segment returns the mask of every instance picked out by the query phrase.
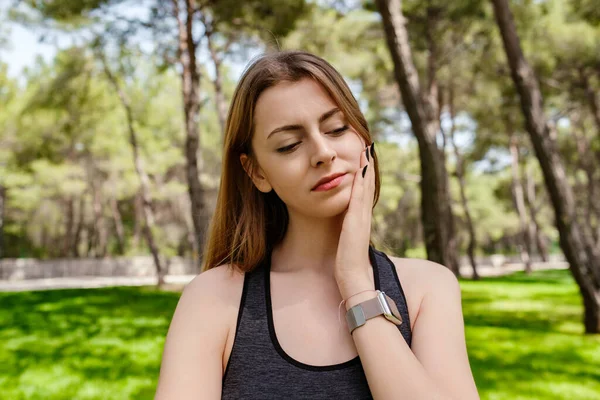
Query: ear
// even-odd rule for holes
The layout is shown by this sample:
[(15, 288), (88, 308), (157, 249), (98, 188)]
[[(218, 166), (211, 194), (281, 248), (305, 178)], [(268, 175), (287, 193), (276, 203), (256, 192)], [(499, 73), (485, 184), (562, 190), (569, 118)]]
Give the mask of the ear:
[(272, 189), (272, 187), (264, 175), (263, 171), (260, 167), (254, 168), (253, 174), (250, 173), (250, 160), (246, 154), (242, 153), (240, 156), (240, 162), (247, 175), (249, 176), (258, 190), (264, 193), (269, 193)]

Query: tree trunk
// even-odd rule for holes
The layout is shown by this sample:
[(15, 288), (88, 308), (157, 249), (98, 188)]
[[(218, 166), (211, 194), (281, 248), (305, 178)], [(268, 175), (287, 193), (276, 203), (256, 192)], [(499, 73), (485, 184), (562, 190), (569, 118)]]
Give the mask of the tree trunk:
[(579, 286), (584, 305), (584, 324), (586, 333), (600, 333), (600, 255), (585, 245), (585, 237), (575, 218), (575, 205), (572, 190), (566, 176), (563, 163), (555, 147), (555, 143), (551, 138), (551, 131), (543, 111), (543, 101), (537, 79), (533, 71), (527, 62), (522, 51), (512, 15), (509, 8), (507, 0), (492, 0), (496, 19), (502, 38), (513, 80), (519, 95), (525, 119), (525, 124), (542, 170), (545, 182), (555, 213), (555, 221), (560, 237), (560, 243), (575, 280)]
[(454, 155), (456, 159), (456, 176), (459, 183), (461, 202), (464, 211), (469, 237), (469, 242), (467, 252), (472, 269), (472, 279), (477, 280), (481, 279), (477, 270), (477, 266), (475, 256), (475, 250), (477, 245), (475, 228), (472, 219), (466, 193), (466, 187), (464, 165), (464, 160), (455, 141), (455, 131), (456, 127), (455, 120), (454, 97), (454, 89), (452, 81), (451, 81), (449, 93), (449, 102), (448, 102), (451, 121), (451, 127), (449, 136), (449, 140), (453, 149)]
[(117, 241), (118, 249), (118, 254), (123, 255), (125, 250), (125, 246), (124, 229), (121, 214), (118, 208), (118, 203), (115, 196), (110, 196), (109, 201), (110, 202), (111, 212), (114, 224)]
[(441, 160), (443, 172), (443, 185), (442, 190), (447, 200), (446, 204), (444, 217), (446, 222), (447, 241), (445, 246), (448, 253), (447, 257), (448, 257), (450, 264), (449, 268), (453, 271), (456, 276), (460, 278), (460, 269), (458, 253), (459, 244), (458, 240), (459, 238), (456, 232), (456, 218), (455, 218), (452, 206), (453, 201), (450, 192), (450, 181), (446, 166), (446, 159), (445, 152), (442, 148), (441, 152), (442, 154)]
[(0, 260), (4, 257), (6, 253), (4, 247), (4, 240), (5, 218), (5, 213), (6, 195), (6, 191), (5, 187), (0, 184)]
[(74, 199), (71, 195), (66, 201), (66, 225), (65, 234), (63, 239), (63, 243), (62, 252), (65, 257), (72, 257), (72, 243), (74, 239), (74, 228), (75, 222)]
[(129, 136), (129, 140), (132, 150), (135, 169), (137, 175), (140, 181), (140, 191), (142, 202), (142, 214), (144, 219), (143, 232), (154, 261), (157, 278), (157, 284), (160, 288), (164, 282), (162, 262), (157, 244), (156, 244), (153, 231), (155, 224), (153, 211), (151, 207), (150, 186), (149, 178), (145, 171), (142, 160), (139, 154), (139, 149), (137, 137), (137, 133), (134, 127), (134, 123), (132, 111), (129, 99), (110, 70), (106, 60), (102, 54), (99, 54), (103, 63), (105, 72), (108, 78), (118, 95), (126, 114)]
[(214, 45), (211, 32), (206, 34), (208, 47), (215, 70), (215, 77), (213, 80), (215, 91), (215, 102), (217, 114), (221, 131), (221, 144), (223, 143), (227, 113), (227, 105), (224, 94), (222, 84), (221, 66), (222, 62), (221, 58), (220, 58)]
[[(106, 253), (107, 235), (104, 216), (103, 217), (102, 203), (101, 188), (96, 186), (95, 182), (92, 182), (93, 209), (94, 217), (94, 230), (93, 251), (94, 257), (104, 257)], [(95, 179), (93, 175), (91, 179)]]
[(85, 257), (89, 258), (90, 257), (94, 257), (94, 245), (96, 234), (95, 223), (93, 222), (91, 223), (86, 225), (87, 243), (87, 247)]
[(538, 210), (536, 204), (536, 198), (535, 181), (533, 177), (533, 173), (531, 169), (531, 165), (527, 163), (526, 170), (526, 203), (528, 207), (530, 216), (530, 230), (535, 241), (538, 253), (544, 262), (548, 262), (548, 247), (542, 230), (538, 220)]
[[(589, 79), (584, 70), (580, 69), (580, 76), (582, 83), (586, 96), (597, 130), (597, 134), (600, 138), (600, 107), (596, 92), (591, 86)], [(600, 155), (600, 152), (596, 153)]]
[[(600, 236), (599, 232), (600, 226), (600, 204), (597, 200), (596, 195), (596, 182), (595, 173), (597, 169), (597, 163), (594, 158), (593, 146), (586, 137), (585, 127), (580, 115), (576, 114), (571, 116), (571, 120), (572, 128), (571, 133), (575, 140), (578, 155), (577, 168), (581, 169), (585, 174), (587, 182), (586, 187), (587, 192), (585, 205), (581, 207), (585, 213), (582, 223), (587, 229), (588, 240), (592, 241), (592, 246), (597, 248), (600, 241)], [(596, 229), (594, 229), (594, 221), (596, 224)], [(600, 125), (599, 127), (599, 135), (600, 133)], [(600, 154), (600, 150), (596, 152)]]
[(174, 11), (178, 26), (178, 58), (182, 68), (181, 73), (186, 135), (185, 149), (186, 163), (186, 174), (191, 205), (191, 214), (194, 227), (195, 239), (195, 247), (199, 252), (192, 257), (199, 268), (203, 258), (202, 249), (207, 226), (206, 203), (204, 190), (199, 178), (198, 164), (202, 165), (202, 159), (198, 158), (200, 144), (199, 133), (200, 105), (199, 95), (200, 91), (200, 76), (198, 71), (196, 55), (197, 42), (194, 41), (193, 33), (194, 13), (196, 8), (194, 0), (185, 0), (185, 23), (180, 13), (179, 0), (172, 0)]
[[(193, 252), (197, 252), (198, 245), (195, 240), (193, 222), (190, 217), (189, 213), (185, 213), (182, 217), (185, 223), (186, 231), (186, 237), (188, 242), (188, 246)], [(181, 198), (186, 204), (180, 208), (186, 209), (190, 206), (187, 203), (189, 202), (189, 198)]]
[(86, 192), (81, 194), (79, 203), (78, 212), (78, 217), (75, 231), (73, 239), (71, 253), (75, 257), (80, 257), (79, 248), (79, 244), (82, 230), (84, 225), (85, 219), (85, 202)]
[(509, 132), (510, 138), (509, 147), (511, 155), (512, 187), (512, 194), (513, 200), (519, 219), (519, 224), (522, 241), (519, 245), (521, 254), (521, 259), (525, 266), (525, 273), (529, 275), (532, 271), (531, 263), (532, 245), (530, 240), (529, 229), (527, 221), (526, 209), (524, 199), (523, 188), (520, 177), (519, 168), (519, 150), (516, 136), (513, 132)]
[(141, 210), (142, 207), (139, 192), (135, 194), (133, 201), (134, 201), (134, 225), (132, 243), (132, 247), (136, 249), (139, 248), (141, 237), (143, 222), (143, 218)]
[(456, 253), (452, 247), (451, 224), (449, 220), (449, 198), (445, 181), (447, 174), (436, 140), (439, 125), (437, 97), (437, 86), (432, 74), (435, 60), (430, 60), (429, 69), (429, 92), (425, 97), (421, 92), (417, 71), (413, 62), (400, 0), (377, 0), (377, 5), (381, 15), (388, 46), (394, 65), (395, 78), (400, 89), (404, 105), (412, 124), (412, 129), (418, 141), (421, 169), (421, 215), (424, 233), (424, 240), (429, 260), (443, 264), (457, 274), (455, 257)]
[[(40, 241), (40, 247), (44, 249), (49, 249), (48, 244), (48, 229), (46, 224), (42, 224), (41, 234)], [(52, 249), (49, 250), (50, 254)]]
[[(222, 61), (214, 45), (212, 35), (212, 31), (208, 31), (206, 34), (207, 42), (212, 61), (215, 69), (215, 78), (213, 79), (213, 83), (215, 91), (215, 104), (220, 127), (220, 144), (223, 145), (225, 136), (225, 128), (227, 113), (227, 105), (223, 91), (222, 78), (222, 71), (221, 69)], [(220, 176), (222, 167), (221, 163), (217, 163), (217, 176)]]
[[(437, 27), (439, 15), (439, 9), (432, 7), (427, 7), (427, 23), (426, 38), (428, 46), (427, 63), (427, 91), (421, 96), (424, 97), (425, 113), (430, 124), (432, 124), (435, 134), (439, 131), (442, 135), (442, 147), (439, 149), (440, 159), (438, 168), (441, 170), (441, 191), (447, 200), (444, 209), (444, 217), (447, 241), (444, 246), (447, 252), (447, 257), (450, 263), (449, 267), (455, 274), (458, 278), (460, 275), (460, 269), (458, 257), (458, 236), (456, 232), (455, 218), (452, 208), (452, 197), (450, 193), (450, 180), (446, 165), (446, 139), (441, 128), (441, 112), (443, 104), (443, 100), (442, 91), (439, 87), (437, 78), (438, 60), (438, 48), (435, 39), (435, 34)], [(437, 148), (437, 142), (434, 140)]]

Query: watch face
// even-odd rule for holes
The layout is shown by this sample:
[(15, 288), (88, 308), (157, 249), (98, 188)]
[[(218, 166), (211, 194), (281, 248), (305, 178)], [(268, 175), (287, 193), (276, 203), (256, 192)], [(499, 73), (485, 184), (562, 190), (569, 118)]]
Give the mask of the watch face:
[[(385, 302), (387, 307), (391, 313), (391, 318), (387, 316), (389, 315), (384, 315), (387, 319), (399, 325), (403, 322), (400, 314), (397, 307), (396, 303), (389, 296), (385, 295), (384, 296)], [(398, 321), (394, 321), (395, 318)]]

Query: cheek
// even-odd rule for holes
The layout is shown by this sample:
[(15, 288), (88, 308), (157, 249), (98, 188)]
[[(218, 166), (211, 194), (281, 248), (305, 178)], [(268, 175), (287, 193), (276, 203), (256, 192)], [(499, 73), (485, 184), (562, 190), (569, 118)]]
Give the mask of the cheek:
[(346, 150), (343, 155), (343, 158), (349, 161), (354, 168), (359, 168), (361, 160), (362, 154), (365, 150), (365, 146), (363, 146), (364, 140), (358, 134), (349, 140), (346, 147)]
[(302, 171), (302, 167), (292, 162), (287, 162), (284, 166), (282, 162), (276, 167), (274, 167), (269, 175), (269, 178), (273, 186), (277, 192), (296, 192), (301, 189), (301, 186), (307, 184), (306, 181), (305, 175)]
[(351, 152), (355, 155), (359, 155), (360, 151), (364, 150), (366, 145), (366, 140), (355, 131), (353, 129), (352, 134), (348, 135), (348, 141), (347, 145)]

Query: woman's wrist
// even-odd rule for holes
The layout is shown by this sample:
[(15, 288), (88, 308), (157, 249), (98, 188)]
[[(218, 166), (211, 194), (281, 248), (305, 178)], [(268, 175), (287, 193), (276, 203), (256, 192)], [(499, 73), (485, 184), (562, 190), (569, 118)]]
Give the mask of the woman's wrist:
[(363, 293), (360, 293), (354, 296), (351, 296), (345, 303), (346, 311), (353, 307), (354, 306), (363, 302), (374, 298), (377, 296), (377, 292), (373, 289)]
[(366, 274), (363, 276), (357, 276), (347, 277), (343, 280), (338, 280), (338, 286), (342, 299), (345, 300), (346, 309), (347, 309), (361, 302), (375, 297), (376, 295), (374, 284), (372, 280)]

